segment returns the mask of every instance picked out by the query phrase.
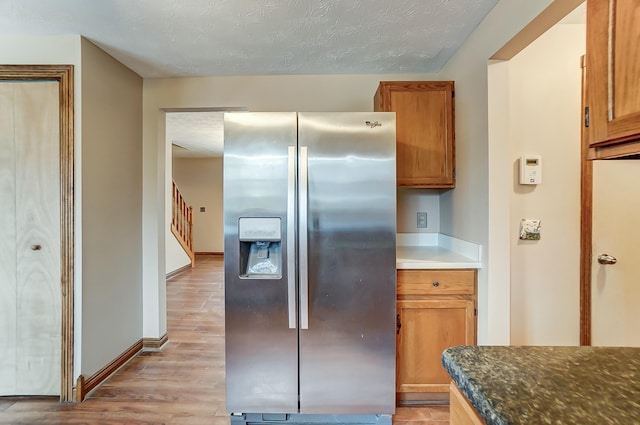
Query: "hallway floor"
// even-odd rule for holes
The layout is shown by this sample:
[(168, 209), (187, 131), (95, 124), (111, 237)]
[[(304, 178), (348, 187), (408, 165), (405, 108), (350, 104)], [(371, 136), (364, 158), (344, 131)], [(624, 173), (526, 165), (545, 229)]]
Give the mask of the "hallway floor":
[[(195, 268), (185, 272), (167, 282), (167, 308), (169, 341), (162, 352), (141, 354), (124, 366), (119, 372), (89, 395), (83, 403), (59, 403), (57, 398), (0, 398), (0, 424), (23, 425), (41, 424), (132, 425), (170, 424), (183, 425), (228, 425), (229, 421), (224, 404), (224, 333), (223, 262), (220, 256), (197, 256)], [(394, 418), (394, 425), (443, 425), (449, 423), (448, 405), (419, 408), (399, 408)]]

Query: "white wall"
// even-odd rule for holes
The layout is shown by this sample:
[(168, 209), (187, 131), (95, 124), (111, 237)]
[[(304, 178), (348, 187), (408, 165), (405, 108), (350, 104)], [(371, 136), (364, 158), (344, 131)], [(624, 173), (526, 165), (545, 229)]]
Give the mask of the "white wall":
[[(489, 332), (487, 343), (506, 344), (510, 342), (510, 229), (510, 199), (512, 187), (510, 153), (508, 147), (511, 139), (509, 125), (504, 123), (509, 119), (510, 112), (508, 79), (509, 75), (509, 62), (492, 62), (488, 70), (489, 107), (488, 112), (488, 158), (490, 165), (488, 172), (488, 230), (487, 249), (483, 250), (487, 269), (479, 273), (479, 317), (485, 325), (480, 327)], [(484, 315), (482, 309), (484, 305), (487, 310)]]
[(142, 178), (142, 78), (84, 38), (81, 43), (82, 53), (82, 174), (83, 178), (82, 197), (83, 221), (82, 225), (83, 261), (82, 373), (88, 377), (113, 360), (142, 337)]
[(166, 274), (173, 272), (187, 265), (191, 265), (191, 260), (171, 231), (168, 230), (165, 235), (165, 241), (166, 255), (165, 260)]
[[(173, 177), (187, 203), (193, 207), (193, 220), (194, 248), (195, 252), (209, 252), (222, 253), (224, 237), (223, 224), (223, 211), (222, 182), (223, 176), (222, 157), (215, 158), (177, 158), (173, 160)], [(201, 206), (205, 208), (205, 212), (200, 211)]]
[[(510, 145), (503, 147), (510, 151), (509, 163), (512, 167), (510, 210), (511, 282), (511, 343), (517, 345), (579, 345), (580, 253), (580, 217), (581, 77), (580, 58), (585, 52), (586, 26), (578, 24), (557, 24), (509, 61), (510, 127)], [(518, 158), (524, 154), (542, 154), (543, 180), (539, 186), (518, 185)], [(542, 219), (541, 239), (537, 241), (518, 240), (519, 224), (522, 218)]]
[[(170, 181), (170, 147), (165, 138), (164, 109), (199, 107), (244, 108), (255, 111), (372, 111), (374, 95), (380, 80), (436, 80), (434, 74), (382, 74), (378, 75), (317, 75), (220, 77), (153, 79), (144, 80), (143, 115), (143, 175), (144, 199), (143, 203), (144, 279), (144, 335), (151, 337), (166, 332), (166, 314), (162, 309), (165, 304), (165, 253), (166, 213), (169, 209)], [(418, 191), (409, 195), (409, 199), (413, 197), (433, 197)]]
[[(439, 233), (440, 229), (440, 191), (431, 189), (398, 188), (397, 193), (397, 233)], [(421, 228), (417, 227), (417, 212), (427, 212), (427, 228)]]

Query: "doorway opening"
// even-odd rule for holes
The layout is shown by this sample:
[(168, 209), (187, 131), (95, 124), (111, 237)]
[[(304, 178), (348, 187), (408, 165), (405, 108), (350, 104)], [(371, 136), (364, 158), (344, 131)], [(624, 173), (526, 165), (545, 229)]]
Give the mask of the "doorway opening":
[[(165, 109), (165, 136), (167, 148), (166, 174), (167, 202), (169, 206), (166, 214), (169, 224), (166, 230), (166, 271), (168, 276), (172, 276), (189, 267), (194, 263), (197, 254), (214, 255), (222, 255), (223, 248), (222, 181), (222, 161), (224, 132), (223, 121), (224, 113), (232, 111), (246, 111), (246, 108), (180, 108), (178, 109)], [(192, 237), (191, 246), (191, 257), (175, 232), (175, 228), (186, 228), (185, 234)]]
[[(490, 204), (496, 208), (490, 214), (493, 238), (496, 244), (508, 245), (489, 253), (491, 264), (500, 268), (508, 264), (506, 273), (501, 276), (510, 292), (510, 343), (518, 345), (580, 345), (580, 121), (581, 74), (580, 56), (584, 54), (586, 34), (586, 9), (577, 1), (555, 1), (530, 24), (494, 55), (488, 67), (489, 87), (489, 140)], [(527, 155), (542, 155), (542, 182), (537, 185), (521, 185), (518, 177), (521, 158)], [(522, 220), (541, 220), (541, 239), (533, 241), (519, 239), (519, 230)]]

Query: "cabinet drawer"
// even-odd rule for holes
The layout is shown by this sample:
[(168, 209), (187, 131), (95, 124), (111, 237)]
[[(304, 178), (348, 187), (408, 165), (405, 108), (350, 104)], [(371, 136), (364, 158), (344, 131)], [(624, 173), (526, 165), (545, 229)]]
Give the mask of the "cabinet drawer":
[(456, 294), (471, 295), (475, 293), (475, 282), (476, 270), (397, 270), (397, 295), (439, 295)]

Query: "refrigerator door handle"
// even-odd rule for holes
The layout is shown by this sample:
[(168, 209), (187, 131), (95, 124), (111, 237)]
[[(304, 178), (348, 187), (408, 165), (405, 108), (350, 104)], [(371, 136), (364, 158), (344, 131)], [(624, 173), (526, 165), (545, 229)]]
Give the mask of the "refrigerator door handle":
[(305, 145), (300, 148), (299, 164), (300, 162), (299, 175), (300, 179), (299, 186), (299, 269), (300, 291), (300, 329), (308, 329), (309, 323), (309, 310), (308, 306), (309, 302), (308, 265), (308, 171), (308, 149)]
[(296, 166), (295, 162), (296, 156), (296, 146), (288, 146), (288, 182), (287, 205), (287, 273), (288, 279), (287, 283), (288, 311), (288, 320), (290, 329), (296, 329), (297, 325), (296, 296), (296, 256), (295, 251), (296, 232), (295, 201), (296, 179)]

